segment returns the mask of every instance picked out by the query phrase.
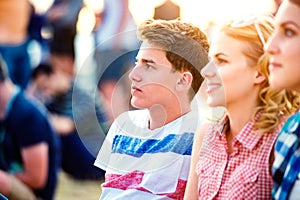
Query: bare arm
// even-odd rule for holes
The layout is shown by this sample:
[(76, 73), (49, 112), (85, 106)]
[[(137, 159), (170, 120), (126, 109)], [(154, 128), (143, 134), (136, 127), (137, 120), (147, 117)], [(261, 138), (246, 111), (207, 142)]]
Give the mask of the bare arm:
[(0, 185), (1, 185), (0, 189), (0, 193), (4, 195), (9, 199), (14, 200), (12, 199), (17, 199), (22, 200), (20, 199), (36, 200), (36, 198), (34, 194), (28, 187), (15, 177), (10, 174), (7, 173), (7, 172), (0, 170)]
[(48, 151), (49, 151), (48, 146), (45, 142), (42, 142), (30, 147), (24, 148), (21, 152), (24, 164), (24, 171), (15, 174), (16, 177), (31, 188), (35, 188), (35, 189), (44, 187), (46, 183), (48, 172), (48, 162), (49, 164)]
[(0, 189), (0, 193), (4, 194), (4, 195), (8, 196), (11, 190), (11, 181), (9, 177), (9, 173), (8, 175), (5, 171), (0, 170), (0, 185), (1, 185)]
[(54, 128), (55, 131), (60, 135), (67, 135), (72, 132), (74, 131), (75, 127), (74, 123), (72, 119), (66, 116), (54, 114), (51, 114), (50, 116), (50, 120), (51, 124)]
[(194, 139), (193, 147), (192, 151), (191, 162), (188, 180), (185, 193), (184, 199), (189, 200), (198, 200), (198, 177), (196, 173), (196, 165), (199, 159), (199, 153), (202, 143), (203, 138), (205, 134), (208, 129), (209, 125), (209, 123), (206, 123), (201, 125), (195, 134)]

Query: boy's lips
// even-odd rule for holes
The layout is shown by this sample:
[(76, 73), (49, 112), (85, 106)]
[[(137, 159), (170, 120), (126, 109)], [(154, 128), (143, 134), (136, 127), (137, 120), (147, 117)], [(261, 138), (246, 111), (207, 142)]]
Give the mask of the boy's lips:
[(131, 86), (131, 93), (133, 94), (137, 92), (141, 92), (143, 91), (139, 88), (135, 86)]

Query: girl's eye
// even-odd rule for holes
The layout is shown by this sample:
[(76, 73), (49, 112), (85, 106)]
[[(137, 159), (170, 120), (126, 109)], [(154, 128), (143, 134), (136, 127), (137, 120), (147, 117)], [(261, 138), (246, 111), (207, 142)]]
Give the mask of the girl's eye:
[(298, 33), (298, 31), (297, 27), (296, 27), (292, 24), (284, 24), (280, 26), (279, 30), (281, 33), (282, 34), (286, 37), (292, 37)]
[(221, 65), (227, 63), (227, 61), (221, 58), (215, 58), (214, 61), (217, 65)]
[(284, 34), (288, 37), (290, 37), (294, 35), (295, 34), (294, 31), (288, 28), (285, 28), (284, 30)]

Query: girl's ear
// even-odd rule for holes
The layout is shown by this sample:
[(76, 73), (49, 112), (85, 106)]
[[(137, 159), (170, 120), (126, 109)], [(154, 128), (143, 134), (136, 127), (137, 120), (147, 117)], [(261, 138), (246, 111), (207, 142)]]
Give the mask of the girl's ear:
[(264, 74), (258, 71), (255, 72), (255, 77), (254, 82), (255, 84), (259, 84), (263, 83), (266, 79), (267, 78), (263, 75)]
[(192, 74), (189, 72), (183, 72), (179, 78), (178, 82), (177, 83), (177, 87), (175, 87), (179, 90), (189, 89), (191, 86), (191, 85), (193, 78)]

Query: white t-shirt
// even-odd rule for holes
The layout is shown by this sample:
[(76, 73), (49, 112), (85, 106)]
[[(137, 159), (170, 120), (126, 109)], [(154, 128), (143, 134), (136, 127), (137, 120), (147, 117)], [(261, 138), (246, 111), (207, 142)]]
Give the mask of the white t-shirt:
[(170, 199), (183, 197), (190, 166), (190, 159), (192, 148), (194, 133), (201, 122), (199, 119), (197, 112), (190, 112), (158, 129), (152, 130), (148, 128), (149, 115), (147, 110), (137, 110), (124, 113), (117, 118), (112, 125), (94, 164), (98, 167), (106, 170), (106, 179), (102, 186), (102, 194), (100, 199), (145, 199)]

